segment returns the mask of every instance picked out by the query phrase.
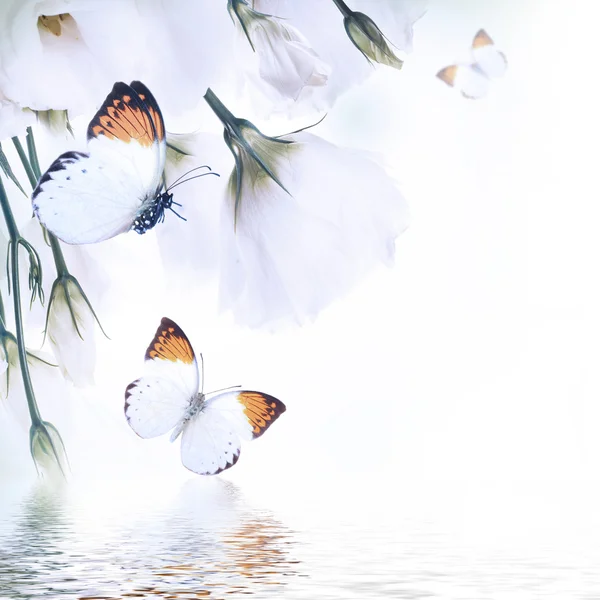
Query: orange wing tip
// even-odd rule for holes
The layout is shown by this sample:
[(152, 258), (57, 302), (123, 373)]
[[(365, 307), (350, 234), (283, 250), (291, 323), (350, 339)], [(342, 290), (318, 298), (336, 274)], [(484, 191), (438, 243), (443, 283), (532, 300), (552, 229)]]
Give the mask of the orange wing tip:
[(111, 140), (115, 139), (125, 143), (129, 143), (134, 140), (143, 147), (151, 147), (156, 136), (153, 117), (144, 102), (133, 88), (123, 82), (117, 82), (88, 126), (87, 140), (101, 136)]
[(436, 75), (440, 79), (445, 83), (450, 86), (454, 86), (455, 81), (458, 69), (458, 65), (452, 65), (440, 70)]
[(493, 45), (494, 43), (493, 41), (484, 29), (480, 29), (477, 33), (475, 37), (472, 45), (473, 49), (480, 48), (486, 46)]
[(145, 105), (152, 118), (154, 125), (157, 139), (161, 141), (165, 139), (165, 134), (164, 121), (158, 103), (148, 88), (141, 81), (132, 81), (130, 86), (138, 95)]
[(260, 392), (252, 391), (244, 391), (239, 393), (238, 400), (244, 407), (244, 412), (249, 422), (253, 429), (253, 438), (260, 437), (272, 424), (278, 417), (286, 411), (286, 407), (284, 403), (272, 396)]
[(145, 360), (166, 360), (174, 362), (180, 361), (186, 364), (192, 364), (195, 358), (193, 349), (187, 337), (183, 331), (175, 322), (168, 318), (163, 317), (160, 325), (157, 329), (153, 340), (147, 349), (145, 356)]

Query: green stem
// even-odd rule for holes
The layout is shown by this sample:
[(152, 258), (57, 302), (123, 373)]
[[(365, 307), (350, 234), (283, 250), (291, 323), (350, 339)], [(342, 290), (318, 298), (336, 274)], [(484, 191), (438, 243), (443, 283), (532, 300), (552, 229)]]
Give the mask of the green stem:
[(32, 426), (43, 424), (36, 400), (30, 376), (24, 339), (19, 280), (18, 255), (21, 238), (1, 178), (0, 181), (0, 200), (10, 238), (10, 258), (16, 334), (20, 365)]
[(60, 242), (55, 235), (48, 231), (47, 231), (54, 259), (56, 269), (57, 273), (57, 278), (61, 278), (70, 274), (65, 261), (64, 255), (60, 246)]
[[(27, 145), (29, 157), (29, 162), (23, 155), (21, 158), (25, 168), (29, 166), (36, 179), (36, 183), (40, 179), (41, 175), (35, 142), (31, 127), (27, 127)], [(52, 251), (58, 277), (67, 276), (69, 273), (63, 253), (58, 240), (54, 234), (46, 229)]]
[(12, 139), (14, 145), (18, 153), (30, 183), (33, 189), (36, 187), (38, 179), (35, 175), (24, 150), (19, 138), (15, 136)]
[(343, 0), (333, 0), (333, 1), (344, 17), (345, 18), (351, 15), (353, 11), (349, 8)]
[(29, 158), (33, 172), (35, 176), (36, 180), (36, 186), (41, 176), (41, 171), (39, 165), (35, 143), (31, 126), (27, 127), (27, 128), (27, 133), (26, 138), (28, 150)]

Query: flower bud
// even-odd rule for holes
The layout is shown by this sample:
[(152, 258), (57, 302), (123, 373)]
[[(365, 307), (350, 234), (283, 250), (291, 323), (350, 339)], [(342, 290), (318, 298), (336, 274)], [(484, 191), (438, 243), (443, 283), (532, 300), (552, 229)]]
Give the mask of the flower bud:
[(256, 64), (245, 65), (250, 80), (274, 100), (286, 100), (297, 101), (305, 89), (322, 87), (327, 84), (331, 69), (315, 52), (306, 38), (293, 26), (279, 18), (259, 12), (251, 8), (246, 0), (228, 0), (228, 9), (232, 18), (240, 33), (245, 36), (256, 56)]
[(70, 275), (63, 275), (56, 279), (52, 288), (48, 309), (46, 324), (46, 334), (63, 375), (77, 386), (91, 385), (94, 381), (93, 377), (96, 357), (94, 334), (94, 323), (97, 319), (92, 307), (76, 278)]
[(357, 12), (350, 12), (344, 19), (344, 26), (349, 37), (354, 44), (368, 60), (389, 66), (397, 69), (401, 69), (403, 65), (403, 61), (398, 58), (391, 49), (384, 35), (372, 19), (363, 13)]
[(32, 424), (30, 431), (30, 451), (39, 474), (44, 477), (55, 478), (66, 477), (68, 463), (65, 448), (61, 437), (57, 429), (50, 422), (43, 421)]

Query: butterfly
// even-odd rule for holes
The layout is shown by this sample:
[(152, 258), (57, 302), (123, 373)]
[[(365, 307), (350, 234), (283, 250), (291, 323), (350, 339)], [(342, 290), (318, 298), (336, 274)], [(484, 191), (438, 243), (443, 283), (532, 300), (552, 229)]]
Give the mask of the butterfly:
[(204, 475), (215, 475), (236, 464), (240, 454), (242, 440), (251, 440), (261, 436), (287, 408), (280, 400), (262, 392), (243, 390), (221, 391), (205, 394), (203, 390), (204, 368), (201, 354), (202, 373), (200, 373), (193, 349), (187, 337), (177, 324), (165, 317), (161, 321), (154, 337), (145, 354), (146, 375), (128, 385), (125, 394), (125, 416), (132, 429), (142, 438), (150, 438), (163, 435), (172, 429), (171, 442), (181, 434), (181, 457), (183, 465), (193, 472)]
[(163, 117), (154, 97), (144, 84), (134, 80), (130, 85), (118, 81), (89, 125), (87, 131), (88, 152), (69, 151), (58, 157), (40, 179), (32, 195), (33, 210), (42, 224), (64, 242), (71, 244), (86, 244), (105, 240), (132, 229), (141, 235), (164, 220), (165, 210), (177, 204), (169, 190), (163, 191), (163, 173), (167, 149)]
[(500, 77), (506, 72), (507, 62), (505, 55), (496, 49), (493, 41), (485, 31), (482, 29), (477, 32), (472, 45), (472, 55), (474, 62), (467, 65), (452, 65), (444, 68), (437, 73), (437, 77), (449, 85), (458, 88), (463, 96), (470, 99), (477, 99), (487, 95), (490, 79)]

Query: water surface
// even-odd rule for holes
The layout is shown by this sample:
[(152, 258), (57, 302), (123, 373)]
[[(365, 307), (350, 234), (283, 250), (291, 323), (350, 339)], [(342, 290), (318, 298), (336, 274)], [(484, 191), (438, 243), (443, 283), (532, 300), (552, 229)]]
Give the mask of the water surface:
[[(208, 484), (191, 481), (176, 489), (145, 488), (132, 494), (116, 487), (50, 492), (40, 486), (3, 497), (0, 521), (0, 598), (224, 598), (252, 596), (259, 598), (317, 598), (484, 599), (600, 598), (600, 578), (597, 524), (587, 530), (573, 512), (567, 523), (548, 523), (556, 515), (536, 513), (535, 503), (516, 512), (503, 501), (510, 514), (489, 506), (476, 508), (454, 498), (428, 500), (430, 506), (455, 506), (440, 519), (441, 511), (409, 509), (388, 496), (388, 502), (373, 503), (377, 496), (353, 500), (346, 492), (337, 496), (332, 487), (309, 506), (303, 501), (283, 507), (266, 507), (247, 499), (241, 489), (228, 481), (213, 480)], [(569, 508), (568, 503), (550, 509)]]

